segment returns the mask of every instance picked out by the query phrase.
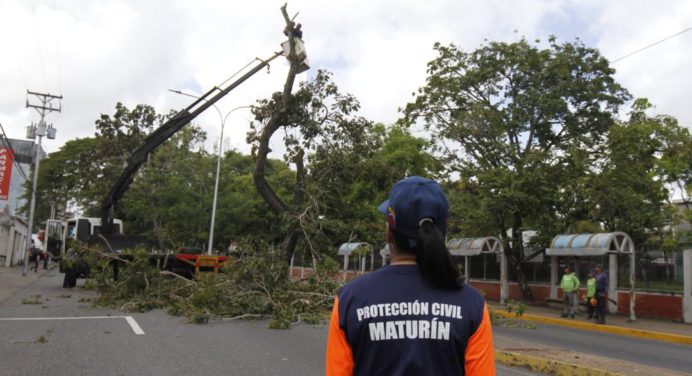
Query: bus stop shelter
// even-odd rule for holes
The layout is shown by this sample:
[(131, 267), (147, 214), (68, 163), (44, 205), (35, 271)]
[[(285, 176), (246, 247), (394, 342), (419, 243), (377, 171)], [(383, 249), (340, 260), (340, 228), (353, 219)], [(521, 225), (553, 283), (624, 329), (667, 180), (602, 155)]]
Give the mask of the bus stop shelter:
[(360, 256), (360, 273), (365, 272), (366, 264), (366, 255), (369, 254), (370, 256), (370, 270), (372, 270), (374, 263), (374, 255), (373, 248), (370, 244), (363, 242), (353, 242), (351, 243), (343, 243), (339, 246), (337, 254), (344, 257), (343, 266), (344, 271), (348, 270), (349, 259), (352, 254), (355, 253)]
[(387, 243), (385, 243), (379, 252), (380, 256), (382, 259), (382, 266), (383, 266), (387, 265), (391, 258), (391, 254), (390, 245)]
[[(635, 261), (635, 252), (634, 245), (630, 237), (623, 232), (613, 232), (609, 233), (583, 234), (565, 234), (554, 237), (549, 248), (546, 249), (546, 255), (551, 257), (551, 274), (550, 299), (557, 299), (558, 273), (559, 269), (558, 256), (573, 257), (600, 256), (609, 255), (608, 267), (608, 294), (611, 299), (617, 299), (618, 263), (618, 255), (629, 255), (630, 261), (630, 320), (636, 320), (634, 309)], [(609, 312), (613, 313), (617, 312), (617, 306), (611, 302), (607, 305)]]
[(469, 257), (473, 256), (489, 254), (499, 255), (500, 263), (500, 304), (505, 304), (508, 298), (508, 283), (507, 262), (502, 243), (497, 237), (485, 237), (481, 238), (457, 238), (448, 240), (447, 245), (448, 249), (453, 256), (464, 256), (464, 275), (467, 282), (470, 276)]

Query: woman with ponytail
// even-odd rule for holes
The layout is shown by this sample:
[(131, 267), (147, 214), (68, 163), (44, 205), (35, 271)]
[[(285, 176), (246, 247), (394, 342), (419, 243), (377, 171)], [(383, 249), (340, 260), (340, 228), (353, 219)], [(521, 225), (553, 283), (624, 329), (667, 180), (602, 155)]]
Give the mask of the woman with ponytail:
[(420, 177), (410, 177), (397, 182), (391, 189), (389, 197), (378, 209), (386, 216), (385, 234), (391, 250), (391, 265), (352, 281), (345, 285), (336, 297), (330, 321), (326, 360), (326, 375), (495, 375), (495, 370), (491, 329), (488, 311), (483, 298), (473, 287), (464, 284), (446, 246), (445, 238), (447, 230), (448, 202), (442, 189), (436, 181)]

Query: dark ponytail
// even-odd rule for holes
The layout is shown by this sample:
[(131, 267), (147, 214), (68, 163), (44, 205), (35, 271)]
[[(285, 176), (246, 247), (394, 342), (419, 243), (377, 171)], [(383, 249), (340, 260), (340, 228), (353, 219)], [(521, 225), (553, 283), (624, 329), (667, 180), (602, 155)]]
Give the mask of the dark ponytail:
[(458, 290), (463, 286), (459, 271), (453, 262), (446, 245), (444, 236), (431, 220), (424, 220), (420, 225), (418, 232), (418, 240), (407, 239), (407, 238), (394, 230), (394, 236), (398, 249), (405, 252), (414, 254), (420, 271), (424, 279), (436, 287), (440, 288)]

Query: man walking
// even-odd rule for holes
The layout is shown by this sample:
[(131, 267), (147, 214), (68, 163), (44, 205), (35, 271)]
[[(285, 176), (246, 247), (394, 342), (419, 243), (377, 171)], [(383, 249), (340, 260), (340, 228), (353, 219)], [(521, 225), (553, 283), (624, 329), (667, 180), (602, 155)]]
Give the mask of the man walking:
[(595, 267), (596, 277), (596, 290), (597, 310), (596, 308), (597, 316), (596, 324), (605, 324), (605, 316), (607, 311), (606, 306), (607, 298), (608, 278), (606, 274), (604, 273), (603, 266), (600, 264)]
[(560, 286), (563, 291), (564, 299), (564, 308), (561, 317), (567, 317), (574, 318), (577, 311), (578, 297), (578, 289), (580, 285), (580, 281), (576, 276), (569, 265), (564, 268), (564, 274), (562, 278)]

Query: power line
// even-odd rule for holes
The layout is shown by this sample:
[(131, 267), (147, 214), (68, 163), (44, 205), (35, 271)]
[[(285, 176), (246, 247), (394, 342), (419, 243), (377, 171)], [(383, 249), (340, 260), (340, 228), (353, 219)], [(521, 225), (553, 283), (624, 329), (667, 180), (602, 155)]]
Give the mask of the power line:
[(219, 87), (221, 87), (240, 73), (248, 67), (254, 62), (261, 59), (256, 58), (251, 60), (250, 61), (250, 62), (236, 72), (234, 73), (220, 84)]
[(667, 37), (651, 44), (632, 52), (628, 54), (618, 58), (611, 61), (611, 63), (614, 63), (629, 57), (640, 52), (657, 45), (666, 41), (682, 34), (688, 31), (692, 30), (692, 26), (681, 31)]
[(17, 64), (18, 70), (19, 68), (20, 75), (24, 84), (26, 90), (28, 87), (27, 83), (22, 67), (21, 69), (21, 64), (19, 58), (19, 54), (18, 54), (15, 49), (15, 59)]
[(36, 17), (35, 6), (33, 0), (31, 2), (33, 19), (34, 23), (34, 32), (36, 39), (39, 55), (43, 75), (44, 85), (45, 89), (48, 90), (47, 79), (42, 49), (38, 31), (38, 26), (36, 21)]
[[(56, 67), (58, 86), (58, 92), (62, 92), (61, 84), (60, 65), (60, 58), (58, 44), (58, 35), (54, 34), (53, 33), (55, 44), (56, 63)], [(58, 19), (57, 14), (56, 8), (56, 4), (55, 0), (53, 0), (52, 5), (53, 15), (56, 20)]]

